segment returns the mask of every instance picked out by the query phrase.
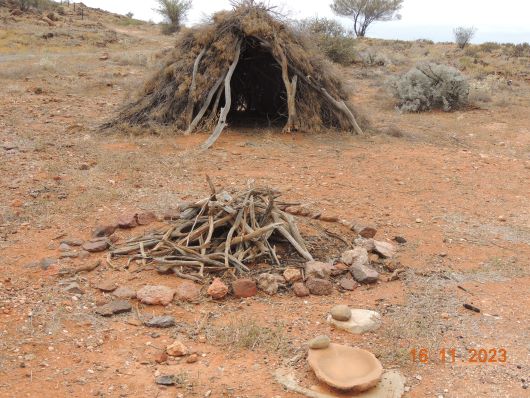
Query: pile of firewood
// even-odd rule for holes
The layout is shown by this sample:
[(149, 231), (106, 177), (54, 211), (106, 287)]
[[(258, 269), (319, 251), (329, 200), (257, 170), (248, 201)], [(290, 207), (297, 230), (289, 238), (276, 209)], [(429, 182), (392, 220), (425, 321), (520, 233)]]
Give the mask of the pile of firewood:
[(145, 264), (156, 263), (160, 272), (173, 272), (179, 276), (199, 281), (208, 273), (230, 270), (237, 273), (249, 272), (248, 265), (260, 260), (268, 260), (274, 264), (280, 265), (274, 244), (281, 240), (287, 242), (307, 261), (313, 260), (299, 231), (292, 215), (282, 210), (289, 205), (278, 201), (279, 193), (268, 188), (258, 188), (248, 187), (244, 190), (234, 193), (216, 189), (209, 178), (211, 192), (210, 196), (196, 202), (180, 205), (181, 215), (167, 227), (130, 240), (110, 251), (110, 258), (126, 256), (131, 260), (139, 260)]

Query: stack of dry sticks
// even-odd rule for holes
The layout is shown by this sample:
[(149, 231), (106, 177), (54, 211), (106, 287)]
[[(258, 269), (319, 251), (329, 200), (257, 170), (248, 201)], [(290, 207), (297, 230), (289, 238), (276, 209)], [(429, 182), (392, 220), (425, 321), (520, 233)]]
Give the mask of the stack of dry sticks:
[(162, 272), (173, 272), (179, 276), (193, 280), (201, 281), (206, 273), (219, 272), (230, 270), (237, 273), (249, 272), (247, 265), (266, 258), (280, 266), (274, 245), (278, 240), (283, 238), (307, 261), (313, 260), (292, 216), (280, 209), (289, 205), (278, 201), (279, 193), (267, 188), (248, 188), (242, 191), (231, 194), (225, 191), (218, 191), (208, 177), (211, 195), (194, 203), (180, 205), (180, 217), (166, 228), (130, 240), (109, 252), (112, 258), (123, 256), (129, 257), (129, 261), (140, 260), (144, 263), (153, 262), (158, 265), (158, 270)]

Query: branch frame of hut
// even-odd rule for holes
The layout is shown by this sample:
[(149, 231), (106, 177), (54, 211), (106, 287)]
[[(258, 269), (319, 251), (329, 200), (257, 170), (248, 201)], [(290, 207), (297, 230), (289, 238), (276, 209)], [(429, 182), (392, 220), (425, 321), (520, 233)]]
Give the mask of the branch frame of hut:
[(202, 147), (209, 148), (219, 137), (227, 124), (233, 125), (254, 123), (263, 126), (283, 125), (283, 132), (304, 131), (321, 131), (327, 129), (338, 129), (363, 134), (357, 115), (348, 99), (348, 93), (329, 62), (311, 48), (306, 38), (296, 32), (269, 7), (253, 0), (243, 0), (233, 3), (232, 11), (222, 11), (213, 15), (210, 22), (183, 30), (177, 38), (175, 48), (169, 53), (164, 67), (148, 80), (136, 99), (126, 104), (116, 118), (105, 124), (103, 128), (115, 127), (121, 124), (146, 126), (157, 124), (174, 126), (188, 135), (199, 129), (213, 131)]

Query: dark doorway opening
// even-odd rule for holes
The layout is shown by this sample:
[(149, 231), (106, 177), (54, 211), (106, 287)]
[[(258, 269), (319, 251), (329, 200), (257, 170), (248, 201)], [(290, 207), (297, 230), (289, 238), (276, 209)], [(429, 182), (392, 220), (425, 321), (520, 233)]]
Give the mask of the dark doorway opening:
[(231, 80), (232, 106), (227, 118), (228, 123), (234, 126), (251, 127), (284, 126), (287, 120), (288, 115), (285, 85), (282, 78), (281, 66), (276, 61), (269, 51), (261, 46), (255, 38), (247, 38), (243, 44), (239, 61)]

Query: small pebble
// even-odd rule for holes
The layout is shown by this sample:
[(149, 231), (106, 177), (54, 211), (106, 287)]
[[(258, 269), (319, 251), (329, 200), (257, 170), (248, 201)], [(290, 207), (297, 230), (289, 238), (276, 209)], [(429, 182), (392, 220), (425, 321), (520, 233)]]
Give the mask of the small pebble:
[(342, 321), (346, 321), (350, 320), (351, 316), (351, 310), (345, 305), (337, 305), (332, 308), (330, 312), (332, 316), (335, 320)]
[(313, 338), (315, 339), (310, 340), (308, 344), (310, 349), (323, 349), (329, 347), (330, 342), (330, 338), (328, 336), (322, 335), (320, 336)]

